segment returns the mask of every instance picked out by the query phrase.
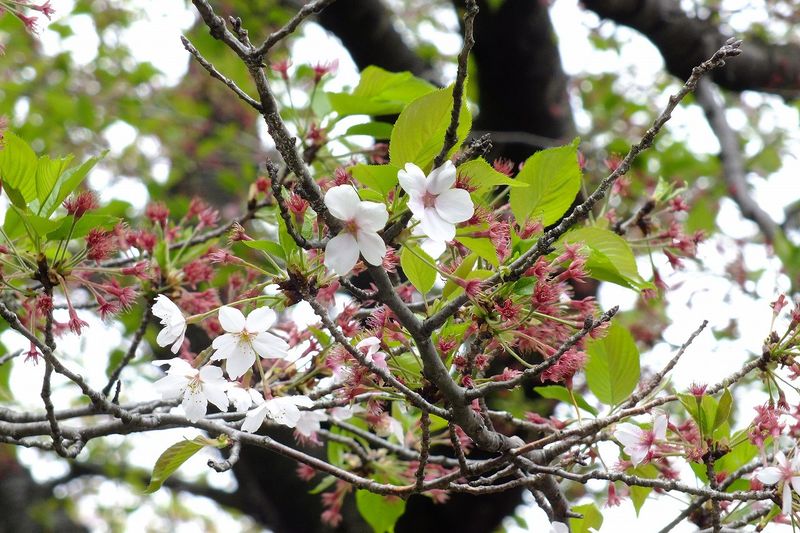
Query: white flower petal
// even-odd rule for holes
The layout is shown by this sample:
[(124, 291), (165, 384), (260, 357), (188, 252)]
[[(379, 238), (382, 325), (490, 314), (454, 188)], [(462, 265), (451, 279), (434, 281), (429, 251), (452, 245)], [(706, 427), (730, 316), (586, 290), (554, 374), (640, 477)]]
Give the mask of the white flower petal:
[(423, 171), (416, 165), (412, 163), (406, 163), (405, 167), (398, 172), (398, 180), (402, 189), (410, 195), (416, 194), (420, 195), (424, 194), (426, 187), (426, 177)]
[(356, 238), (357, 243), (360, 251), (366, 261), (371, 264), (377, 266), (381, 265), (384, 258), (387, 252), (386, 246), (383, 240), (377, 233), (365, 231), (358, 231)]
[(444, 242), (453, 240), (455, 236), (455, 226), (441, 218), (435, 208), (426, 208), (423, 215), (420, 219), (420, 228), (426, 236), (434, 240)]
[(246, 373), (252, 367), (256, 360), (256, 356), (250, 343), (245, 341), (240, 341), (237, 345), (236, 349), (227, 357), (226, 368), (228, 374), (231, 379), (237, 379)]
[(326, 244), (324, 262), (325, 266), (337, 275), (343, 276), (350, 272), (358, 261), (359, 253), (359, 248), (358, 243), (353, 235), (349, 233), (341, 233), (333, 238)]
[(320, 423), (328, 418), (322, 413), (311, 411), (304, 411), (300, 413), (300, 417), (297, 422), (295, 428), (297, 432), (306, 437), (310, 437), (315, 433), (320, 430)]
[(442, 166), (432, 170), (427, 179), (426, 188), (428, 192), (435, 194), (441, 194), (443, 193), (452, 187), (456, 180), (456, 169), (451, 161), (447, 160)]
[(236, 336), (230, 333), (226, 333), (214, 339), (211, 346), (217, 351), (212, 355), (211, 360), (218, 360), (227, 359), (229, 356), (236, 348), (238, 341)]
[(187, 419), (194, 422), (205, 416), (207, 408), (207, 402), (206, 397), (201, 387), (191, 387), (187, 389), (182, 402), (182, 406), (184, 410)]
[(277, 315), (273, 310), (267, 307), (260, 307), (249, 313), (246, 319), (246, 328), (249, 333), (263, 332), (270, 328), (277, 320)]
[(357, 224), (360, 230), (376, 232), (383, 229), (388, 219), (388, 212), (385, 205), (380, 203), (365, 201), (360, 203), (356, 217)]
[(756, 474), (756, 478), (761, 482), (767, 485), (773, 485), (779, 482), (781, 478), (781, 470), (776, 467), (766, 467), (759, 470)]
[(564, 523), (555, 521), (550, 524), (550, 533), (569, 533), (569, 527)]
[(187, 378), (177, 375), (167, 375), (154, 383), (154, 386), (161, 395), (163, 399), (172, 399), (182, 396), (184, 390), (188, 382)]
[(245, 416), (245, 419), (241, 427), (242, 431), (254, 433), (260, 428), (263, 423), (267, 413), (267, 405), (266, 402), (247, 412)]
[(666, 431), (668, 423), (668, 419), (666, 415), (663, 411), (657, 410), (654, 411), (653, 426), (653, 434), (657, 440), (664, 440), (666, 437)]
[(218, 312), (218, 316), (220, 324), (227, 333), (239, 333), (244, 330), (246, 322), (245, 318), (241, 311), (235, 308), (227, 306), (221, 306)]
[(152, 310), (153, 315), (161, 319), (164, 321), (176, 316), (182, 316), (182, 312), (178, 306), (169, 298), (163, 294), (159, 294), (156, 298)]
[(253, 403), (252, 399), (248, 391), (238, 386), (234, 386), (227, 391), (227, 395), (231, 403), (234, 407), (234, 412), (243, 412), (248, 410)]
[(439, 215), (445, 220), (451, 223), (460, 223), (468, 220), (474, 215), (474, 206), (471, 198), (468, 192), (462, 189), (451, 189), (444, 192), (437, 197), (435, 204), (436, 209)]
[(288, 352), (289, 346), (286, 341), (269, 332), (265, 332), (258, 335), (252, 339), (252, 344), (254, 349), (259, 356), (266, 359), (284, 359), (288, 357)]
[(339, 185), (328, 190), (325, 195), (324, 202), (326, 206), (333, 216), (340, 220), (347, 221), (353, 219), (356, 215), (361, 201), (355, 189), (349, 185)]
[(639, 427), (631, 423), (625, 422), (617, 424), (616, 429), (613, 434), (616, 439), (626, 447), (635, 445), (641, 442), (644, 434), (644, 431)]
[(783, 502), (782, 509), (783, 514), (790, 518), (792, 511), (792, 494), (791, 489), (789, 483), (785, 483), (783, 489), (782, 497)]
[(446, 250), (446, 242), (442, 241), (438, 241), (433, 239), (428, 238), (424, 238), (419, 241), (419, 245), (422, 250), (426, 253), (433, 259), (438, 259)]
[(407, 203), (408, 207), (411, 211), (415, 218), (421, 219), (425, 212), (425, 208), (423, 200), (423, 196), (410, 195)]

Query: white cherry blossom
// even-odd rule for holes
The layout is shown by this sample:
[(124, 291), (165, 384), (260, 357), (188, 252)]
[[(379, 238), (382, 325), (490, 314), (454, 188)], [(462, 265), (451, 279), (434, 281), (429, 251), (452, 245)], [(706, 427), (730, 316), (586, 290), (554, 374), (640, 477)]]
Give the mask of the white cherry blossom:
[(324, 265), (339, 276), (345, 275), (352, 270), (361, 254), (369, 264), (377, 266), (381, 264), (386, 253), (386, 245), (377, 232), (383, 229), (388, 219), (388, 213), (384, 204), (367, 201), (361, 201), (355, 189), (347, 184), (330, 188), (325, 195), (324, 202), (331, 214), (344, 223), (340, 232), (326, 244)]
[(474, 212), (474, 205), (468, 191), (452, 187), (456, 180), (456, 168), (450, 160), (443, 165), (432, 170), (427, 177), (419, 167), (412, 163), (408, 163), (398, 173), (399, 184), (409, 196), (408, 205), (413, 214), (419, 221), (423, 233), (434, 241), (443, 242), (454, 240), (455, 234), (455, 225), (470, 219)]
[(188, 420), (195, 422), (206, 415), (208, 401), (224, 412), (228, 410), (229, 401), (226, 391), (230, 386), (229, 382), (224, 379), (222, 370), (218, 367), (207, 365), (198, 370), (190, 365), (187, 361), (179, 358), (154, 361), (154, 365), (170, 365), (165, 376), (153, 384), (161, 394), (163, 398), (168, 399), (182, 397), (182, 407)]
[(667, 416), (662, 412), (657, 410), (654, 414), (652, 429), (644, 429), (632, 423), (620, 423), (614, 432), (614, 436), (619, 442), (623, 444), (623, 450), (629, 455), (631, 462), (634, 466), (638, 466), (648, 457), (655, 442), (666, 438), (667, 420)]
[(164, 347), (172, 343), (171, 350), (173, 354), (177, 353), (183, 343), (187, 326), (185, 317), (179, 307), (165, 295), (159, 294), (156, 298), (155, 302), (152, 308), (153, 315), (159, 318), (164, 327), (159, 333), (156, 340), (159, 346)]
[(372, 363), (377, 367), (382, 369), (388, 372), (389, 370), (386, 360), (386, 353), (379, 351), (381, 342), (377, 337), (368, 337), (359, 342), (355, 348), (363, 353), (366, 361)]
[(245, 416), (245, 420), (242, 426), (242, 430), (248, 432), (255, 432), (260, 428), (266, 417), (279, 424), (292, 428), (296, 427), (301, 418), (302, 414), (298, 406), (309, 407), (313, 406), (313, 401), (306, 396), (298, 395), (274, 398), (266, 401), (259, 397), (257, 401), (258, 406), (248, 412)]
[(550, 533), (569, 533), (569, 528), (564, 522), (555, 521), (550, 524)]
[(265, 306), (254, 310), (245, 318), (241, 311), (232, 307), (224, 306), (219, 309), (218, 315), (221, 326), (227, 332), (213, 340), (212, 346), (215, 350), (211, 360), (226, 360), (226, 369), (229, 376), (233, 379), (237, 379), (250, 369), (256, 360), (256, 355), (265, 358), (275, 358), (282, 359), (288, 356), (287, 351), (289, 347), (286, 341), (267, 331), (276, 322), (276, 313)]
[(794, 457), (790, 462), (783, 452), (779, 451), (775, 456), (776, 466), (767, 467), (760, 470), (756, 475), (757, 479), (763, 483), (769, 485), (773, 485), (781, 481), (783, 482), (782, 499), (782, 511), (784, 515), (790, 516), (792, 511), (792, 488), (800, 495), (800, 456), (796, 453)]

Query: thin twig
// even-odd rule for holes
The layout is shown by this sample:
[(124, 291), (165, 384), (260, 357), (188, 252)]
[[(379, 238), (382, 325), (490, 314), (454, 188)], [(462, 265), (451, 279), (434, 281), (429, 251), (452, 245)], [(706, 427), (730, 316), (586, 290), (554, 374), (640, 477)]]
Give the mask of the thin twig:
[(459, 54), (457, 64), (457, 74), (452, 93), (453, 107), (451, 111), (451, 119), (445, 134), (443, 146), (433, 162), (433, 167), (437, 168), (443, 164), (449, 151), (453, 148), (458, 141), (457, 131), (464, 94), (464, 87), (467, 75), (469, 54), (474, 42), (474, 21), (479, 9), (475, 0), (467, 0), (464, 18), (464, 35), (462, 48)]

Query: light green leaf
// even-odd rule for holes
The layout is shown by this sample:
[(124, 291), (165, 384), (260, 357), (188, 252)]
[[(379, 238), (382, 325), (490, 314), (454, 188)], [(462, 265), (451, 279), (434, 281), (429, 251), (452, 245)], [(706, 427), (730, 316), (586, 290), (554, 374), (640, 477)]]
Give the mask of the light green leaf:
[(590, 340), (587, 344), (587, 351), (589, 359), (586, 365), (586, 371), (587, 383), (590, 389), (601, 402), (608, 405), (618, 405), (628, 397), (637, 385), (640, 375), (639, 352), (631, 335), (625, 327), (613, 322), (609, 328), (607, 335), (600, 339)]
[(470, 184), (476, 187), (479, 193), (487, 191), (496, 186), (523, 187), (524, 188), (531, 186), (527, 183), (519, 180), (513, 179), (494, 169), (487, 161), (482, 158), (478, 158), (467, 162), (458, 167), (458, 174), (469, 179)]
[[(425, 95), (415, 100), (404, 109), (395, 124), (390, 140), (390, 161), (397, 167), (402, 167), (409, 162), (414, 163), (425, 171), (429, 169), (434, 158), (442, 148), (445, 133), (449, 124), (453, 105), (452, 95), (453, 85)], [(471, 128), (471, 116), (465, 100), (463, 101), (459, 116), (459, 125), (457, 131), (458, 141), (453, 149), (457, 149)]]
[(227, 439), (212, 440), (202, 436), (198, 436), (191, 440), (184, 440), (172, 445), (163, 452), (157, 460), (152, 471), (150, 482), (144, 493), (152, 493), (158, 490), (166, 480), (170, 476), (186, 461), (194, 455), (204, 447), (211, 446), (221, 448), (227, 446)]
[(70, 215), (56, 221), (49, 221), (58, 224), (55, 228), (49, 229), (47, 235), (48, 239), (53, 240), (65, 239), (69, 236), (74, 239), (82, 237), (86, 235), (93, 229), (111, 230), (120, 222), (121, 218), (108, 215), (96, 214), (84, 214), (75, 224), (75, 225), (70, 235), (70, 229), (74, 217)]
[[(476, 253), (472, 253), (462, 260), (462, 261), (458, 268), (453, 272), (453, 276), (462, 279), (467, 279), (468, 274), (472, 271), (478, 259), (478, 255)], [(445, 299), (449, 299), (451, 296), (455, 296), (460, 288), (463, 291), (459, 285), (448, 279), (443, 290), (442, 294)]]
[(47, 199), (52, 192), (57, 181), (74, 157), (70, 156), (61, 159), (51, 160), (49, 156), (43, 156), (38, 159), (35, 182), (36, 192), (36, 197), (41, 204)]
[(255, 240), (251, 241), (240, 241), (246, 246), (250, 248), (262, 251), (280, 259), (285, 261), (286, 258), (284, 250), (279, 244), (272, 241), (260, 240)]
[(523, 168), (517, 175), (516, 180), (531, 185), (526, 188), (511, 188), (510, 193), (510, 206), (518, 223), (523, 224), (529, 218), (541, 218), (545, 226), (555, 223), (562, 217), (574, 200), (580, 188), (582, 174), (577, 160), (578, 137), (570, 145), (539, 151), (525, 161)]
[(5, 131), (4, 136), (4, 145), (0, 153), (0, 180), (2, 180), (3, 186), (13, 204), (22, 209), (26, 208), (28, 203), (36, 199), (36, 174), (38, 163), (38, 159), (35, 153), (25, 141), (10, 131)]
[(558, 249), (563, 250), (563, 243), (584, 243), (588, 249), (588, 255), (586, 267), (590, 275), (596, 279), (613, 283), (636, 290), (640, 290), (653, 287), (652, 283), (645, 281), (639, 274), (635, 258), (629, 244), (618, 235), (609, 230), (593, 227), (585, 227), (567, 233), (559, 242)]
[(603, 522), (603, 515), (594, 503), (571, 507), (573, 512), (583, 515), (583, 518), (570, 518), (570, 528), (573, 533), (589, 533), (591, 528), (599, 530)]
[(435, 90), (434, 86), (408, 72), (392, 73), (375, 66), (369, 66), (362, 71), (360, 80), (355, 89), (349, 92), (335, 93), (326, 93), (331, 106), (340, 116), (364, 114), (369, 115), (393, 115), (401, 112), (407, 104), (422, 96)]
[(486, 237), (478, 238), (459, 236), (455, 239), (473, 252), (490, 263), (495, 267), (499, 267), (499, 262), (495, 247), (490, 239)]
[(357, 490), (356, 495), (356, 502), (359, 512), (364, 519), (373, 529), (374, 533), (394, 533), (395, 525), (397, 521), (404, 513), (406, 504), (404, 500), (398, 497), (389, 497), (375, 494), (365, 490)]
[(353, 177), (359, 182), (369, 188), (379, 192), (385, 196), (397, 185), (398, 181), (397, 173), (399, 169), (392, 165), (375, 165), (359, 164), (350, 168), (349, 170)]
[(367, 123), (352, 125), (345, 133), (345, 135), (365, 135), (373, 137), (377, 139), (389, 139), (394, 125), (384, 122), (367, 122)]
[[(631, 500), (634, 506), (635, 511), (638, 517), (641, 508), (652, 491), (652, 487), (631, 486), (630, 489)], [(651, 464), (646, 464), (629, 470), (629, 474), (645, 479), (654, 479), (658, 477), (659, 473), (656, 467)]]
[(80, 184), (85, 178), (91, 169), (102, 159), (108, 154), (107, 150), (98, 155), (90, 158), (80, 165), (76, 167), (70, 168), (60, 174), (54, 183), (49, 194), (41, 202), (41, 206), (38, 211), (39, 216), (49, 217), (56, 209)]
[[(572, 400), (569, 392), (567, 388), (559, 385), (534, 387), (534, 391), (544, 398), (559, 400), (569, 405), (572, 405)], [(588, 412), (596, 416), (599, 412), (592, 406), (579, 394), (574, 394), (575, 400), (579, 407)]]
[(427, 293), (434, 285), (436, 278), (436, 271), (432, 265), (435, 262), (422, 249), (409, 243), (402, 247), (400, 263), (404, 273), (415, 288), (423, 295)]
[(716, 429), (729, 420), (732, 409), (732, 396), (729, 390), (726, 388), (721, 397), (718, 403), (713, 423), (712, 429)]

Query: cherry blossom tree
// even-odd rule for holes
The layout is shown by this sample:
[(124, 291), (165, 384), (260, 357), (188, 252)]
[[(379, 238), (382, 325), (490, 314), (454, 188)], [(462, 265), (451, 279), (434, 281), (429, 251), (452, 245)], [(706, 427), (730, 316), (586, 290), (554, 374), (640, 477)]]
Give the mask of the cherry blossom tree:
[[(243, 211), (228, 219), (207, 198), (197, 197), (178, 211), (154, 196), (139, 218), (103, 205), (82, 182), (108, 155), (97, 153), (81, 162), (40, 154), (4, 120), (0, 168), (7, 211), (0, 235), (4, 286), (0, 314), (12, 334), (30, 348), (1, 356), (0, 364), (42, 365), (41, 410), (25, 413), (10, 399), (0, 410), (0, 442), (42, 450), (78, 464), (104, 439), (180, 428), (193, 436), (156, 452), (145, 493), (176, 485), (175, 471), (202, 449), (218, 449), (222, 459), (208, 461), (214, 473), (233, 471), (251, 449), (288, 457), (321, 505), (320, 522), (340, 528), (353, 501), (362, 522), (377, 532), (400, 530), (408, 506), (424, 497), (440, 506), (455, 495), (530, 494), (556, 532), (600, 529), (603, 505), (632, 505), (638, 513), (647, 498), (668, 492), (686, 499), (685, 508), (665, 530), (689, 519), (710, 532), (800, 520), (793, 497), (798, 491), (797, 411), (785, 398), (800, 370), (795, 360), (800, 329), (800, 305), (783, 294), (760, 313), (773, 319), (762, 350), (725, 379), (680, 390), (670, 383), (671, 372), (708, 324), (701, 323), (663, 367), (644, 372), (640, 362), (649, 316), (622, 317), (617, 306), (603, 307), (580, 288), (602, 282), (631, 290), (641, 306), (663, 301), (669, 290), (656, 266), (646, 273), (642, 261), (661, 255), (676, 270), (695, 260), (704, 232), (687, 230), (687, 213), (703, 189), (662, 174), (630, 196), (637, 167), (692, 92), (723, 139), (730, 130), (709, 83), (749, 53), (747, 42), (729, 38), (687, 72), (686, 79), (632, 136), (626, 154), (599, 159), (576, 138), (541, 147), (517, 162), (491, 156), (492, 134), (475, 131), (469, 97), (469, 62), (483, 13), (474, 0), (465, 1), (460, 12), (463, 39), (451, 84), (436, 84), (413, 74), (366, 65), (352, 91), (333, 91), (325, 86), (336, 74), (336, 61), (295, 70), (281, 48), (310, 16), (324, 17), (334, 0), (310, 1), (264, 38), (258, 20), (223, 15), (213, 1), (191, 1), (206, 31), (246, 76), (230, 77), (186, 36), (182, 43), (201, 70), (264, 126), (274, 147), (245, 192)], [(65, 347), (68, 336), (94, 339), (87, 316), (134, 318), (123, 355), (109, 364), (103, 383), (86, 376)], [(786, 266), (797, 256), (792, 236), (734, 189), (737, 204), (762, 230)], [(764, 384), (769, 400), (736, 429), (734, 395), (754, 381)], [(32, 12), (52, 15), (51, 5), (9, 1), (0, 5), (33, 32)], [(127, 392), (127, 378), (149, 379), (161, 397), (142, 398)], [(54, 401), (53, 382), (62, 379), (77, 398), (70, 406)], [(294, 101), (292, 83), (309, 88), (304, 103)], [(160, 376), (147, 375), (143, 360), (168, 369)], [(540, 409), (529, 408), (525, 394), (550, 401)], [(587, 489), (590, 481), (604, 484), (601, 491)]]

